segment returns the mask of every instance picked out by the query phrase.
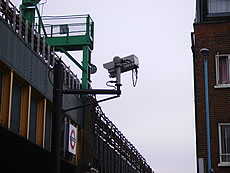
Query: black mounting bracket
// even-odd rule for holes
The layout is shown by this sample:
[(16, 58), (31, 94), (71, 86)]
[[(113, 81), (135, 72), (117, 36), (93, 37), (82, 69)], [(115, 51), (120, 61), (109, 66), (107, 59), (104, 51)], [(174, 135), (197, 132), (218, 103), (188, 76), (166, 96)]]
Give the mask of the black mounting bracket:
[(121, 84), (116, 84), (117, 88), (117, 90), (101, 89), (74, 89), (62, 90), (62, 94), (84, 94), (82, 95), (90, 94), (94, 95), (98, 94), (107, 95), (117, 95), (115, 96), (114, 96), (100, 100), (97, 101), (97, 100), (91, 103), (86, 104), (76, 107), (75, 107), (68, 109), (62, 111), (65, 112), (66, 112), (81, 108), (87, 106), (94, 104), (95, 104), (106, 101), (119, 97), (120, 97), (121, 93), (121, 92), (120, 88)]
[(94, 95), (98, 94), (107, 95), (116, 95), (120, 96), (121, 94), (120, 86), (117, 86), (117, 90), (101, 89), (73, 89), (63, 90), (62, 93), (65, 94), (90, 94)]

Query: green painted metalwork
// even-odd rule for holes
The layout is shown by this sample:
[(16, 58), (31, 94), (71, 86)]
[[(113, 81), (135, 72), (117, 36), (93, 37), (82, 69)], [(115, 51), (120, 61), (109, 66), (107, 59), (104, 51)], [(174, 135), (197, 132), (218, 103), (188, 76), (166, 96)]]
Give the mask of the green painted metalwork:
[(35, 8), (25, 8), (20, 6), (22, 13), (23, 16), (27, 19), (30, 24), (34, 23), (35, 15)]
[(22, 13), (23, 16), (28, 20), (30, 24), (33, 24), (35, 19), (35, 6), (41, 1), (39, 0), (22, 0), (22, 4), (20, 5), (20, 9)]
[(84, 67), (80, 65), (72, 56), (73, 55), (71, 55), (63, 48), (61, 47), (59, 48), (61, 52), (65, 53), (76, 65), (83, 71), (86, 71), (86, 69), (82, 68)]
[(81, 36), (69, 36), (51, 37), (46, 37), (46, 42), (51, 46), (57, 48), (55, 49), (63, 48), (67, 51), (82, 50), (84, 45), (89, 45), (87, 46), (91, 49), (93, 48), (93, 44), (92, 40), (89, 40), (87, 36), (83, 35)]
[(23, 16), (27, 19), (30, 24), (34, 24), (35, 22), (35, 11), (36, 11), (38, 18), (38, 33), (41, 33), (41, 27), (42, 29), (44, 34), (47, 38), (47, 36), (44, 25), (42, 19), (40, 15), (40, 13), (37, 7), (37, 4), (41, 1), (39, 0), (22, 0), (22, 4), (20, 6), (21, 11)]
[(90, 70), (89, 66), (90, 60), (91, 51), (88, 46), (84, 46), (83, 49), (83, 60), (82, 64), (84, 69), (88, 69), (86, 71), (82, 71), (82, 89), (87, 89), (89, 88), (90, 76)]
[[(32, 25), (35, 21), (35, 11), (37, 12), (38, 18), (38, 32), (46, 37), (46, 41), (50, 46), (54, 47), (56, 51), (64, 52), (68, 58), (69, 57), (76, 65), (78, 67), (82, 70), (82, 89), (88, 89), (90, 82), (90, 75), (91, 53), (92, 49), (93, 51), (94, 31), (94, 23), (90, 16), (91, 15), (82, 15), (60, 16), (50, 16), (41, 17), (38, 9), (37, 5), (41, 0), (22, 0), (22, 3), (20, 7), (23, 15)], [(69, 54), (68, 51), (83, 51), (82, 65)], [(51, 24), (46, 24), (45, 21), (51, 22)], [(55, 20), (57, 20), (58, 24), (55, 23)], [(66, 20), (63, 23), (63, 19)], [(44, 26), (43, 21), (45, 24)]]
[[(91, 53), (92, 49), (93, 51), (94, 31), (94, 23), (89, 15), (73, 15), (71, 16), (46, 16), (42, 18), (44, 25), (46, 32), (47, 30), (46, 36), (46, 40), (49, 45), (55, 48), (55, 50), (65, 53), (82, 71), (82, 89), (88, 89), (90, 82), (90, 75)], [(67, 51), (83, 51), (82, 65), (73, 58)], [(56, 19), (59, 24), (55, 23)], [(53, 24), (49, 24), (49, 22)]]

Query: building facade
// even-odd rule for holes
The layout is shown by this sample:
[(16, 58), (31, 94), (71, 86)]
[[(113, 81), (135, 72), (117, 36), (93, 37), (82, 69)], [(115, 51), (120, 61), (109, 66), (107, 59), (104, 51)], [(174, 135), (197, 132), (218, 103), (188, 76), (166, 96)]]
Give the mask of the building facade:
[[(196, 142), (197, 158), (197, 169), (198, 173), (209, 173), (211, 172), (226, 173), (230, 172), (230, 95), (230, 20), (230, 1), (226, 0), (196, 0), (196, 16), (194, 26), (194, 31), (191, 36), (193, 57), (194, 75), (195, 105)], [(199, 52), (203, 48), (207, 48), (209, 51), (209, 55), (207, 56), (208, 72), (207, 76), (208, 82), (207, 88), (205, 88), (205, 70), (204, 61), (205, 57)], [(207, 99), (209, 104), (207, 109)], [(208, 90), (208, 94), (204, 93)]]

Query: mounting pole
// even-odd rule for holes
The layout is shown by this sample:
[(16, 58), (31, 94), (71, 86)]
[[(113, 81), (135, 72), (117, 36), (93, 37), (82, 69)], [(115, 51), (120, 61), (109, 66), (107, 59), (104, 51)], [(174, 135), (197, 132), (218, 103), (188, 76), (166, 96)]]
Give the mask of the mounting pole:
[(121, 66), (122, 66), (121, 62), (121, 58), (117, 56), (115, 57), (114, 57), (113, 61), (115, 65), (116, 71), (116, 84), (115, 84), (117, 88), (117, 90), (120, 90), (121, 85), (122, 87), (121, 80)]
[(63, 83), (63, 74), (64, 68), (61, 62), (61, 60), (57, 60), (55, 65), (54, 68), (54, 75), (53, 94), (53, 107), (52, 126), (52, 140), (51, 144), (52, 164), (52, 173), (60, 173), (60, 167), (61, 147), (61, 130), (60, 132), (61, 127), (62, 117), (63, 117), (62, 112), (62, 103), (63, 95), (62, 97)]

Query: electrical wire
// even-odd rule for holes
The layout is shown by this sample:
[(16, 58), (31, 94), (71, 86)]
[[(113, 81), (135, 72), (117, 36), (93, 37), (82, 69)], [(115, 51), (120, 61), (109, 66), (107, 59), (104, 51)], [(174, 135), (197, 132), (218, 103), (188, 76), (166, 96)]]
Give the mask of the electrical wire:
[[(132, 72), (132, 77), (133, 87), (136, 87), (138, 76), (138, 72), (137, 68), (135, 69), (133, 69)], [(135, 76), (135, 80), (134, 78)]]
[(116, 91), (116, 87), (113, 85), (108, 84), (111, 83), (116, 83), (116, 81), (107, 81), (106, 84), (108, 87), (111, 87), (115, 89)]
[[(132, 70), (132, 79), (133, 87), (136, 87), (138, 76), (138, 72), (137, 68), (136, 68)], [(126, 63), (127, 64), (132, 63), (132, 61), (127, 59), (126, 59), (122, 61), (122, 63)]]
[(53, 82), (51, 81), (50, 74), (51, 71), (55, 69), (54, 68), (50, 68), (48, 71), (48, 78), (52, 86), (53, 86)]

